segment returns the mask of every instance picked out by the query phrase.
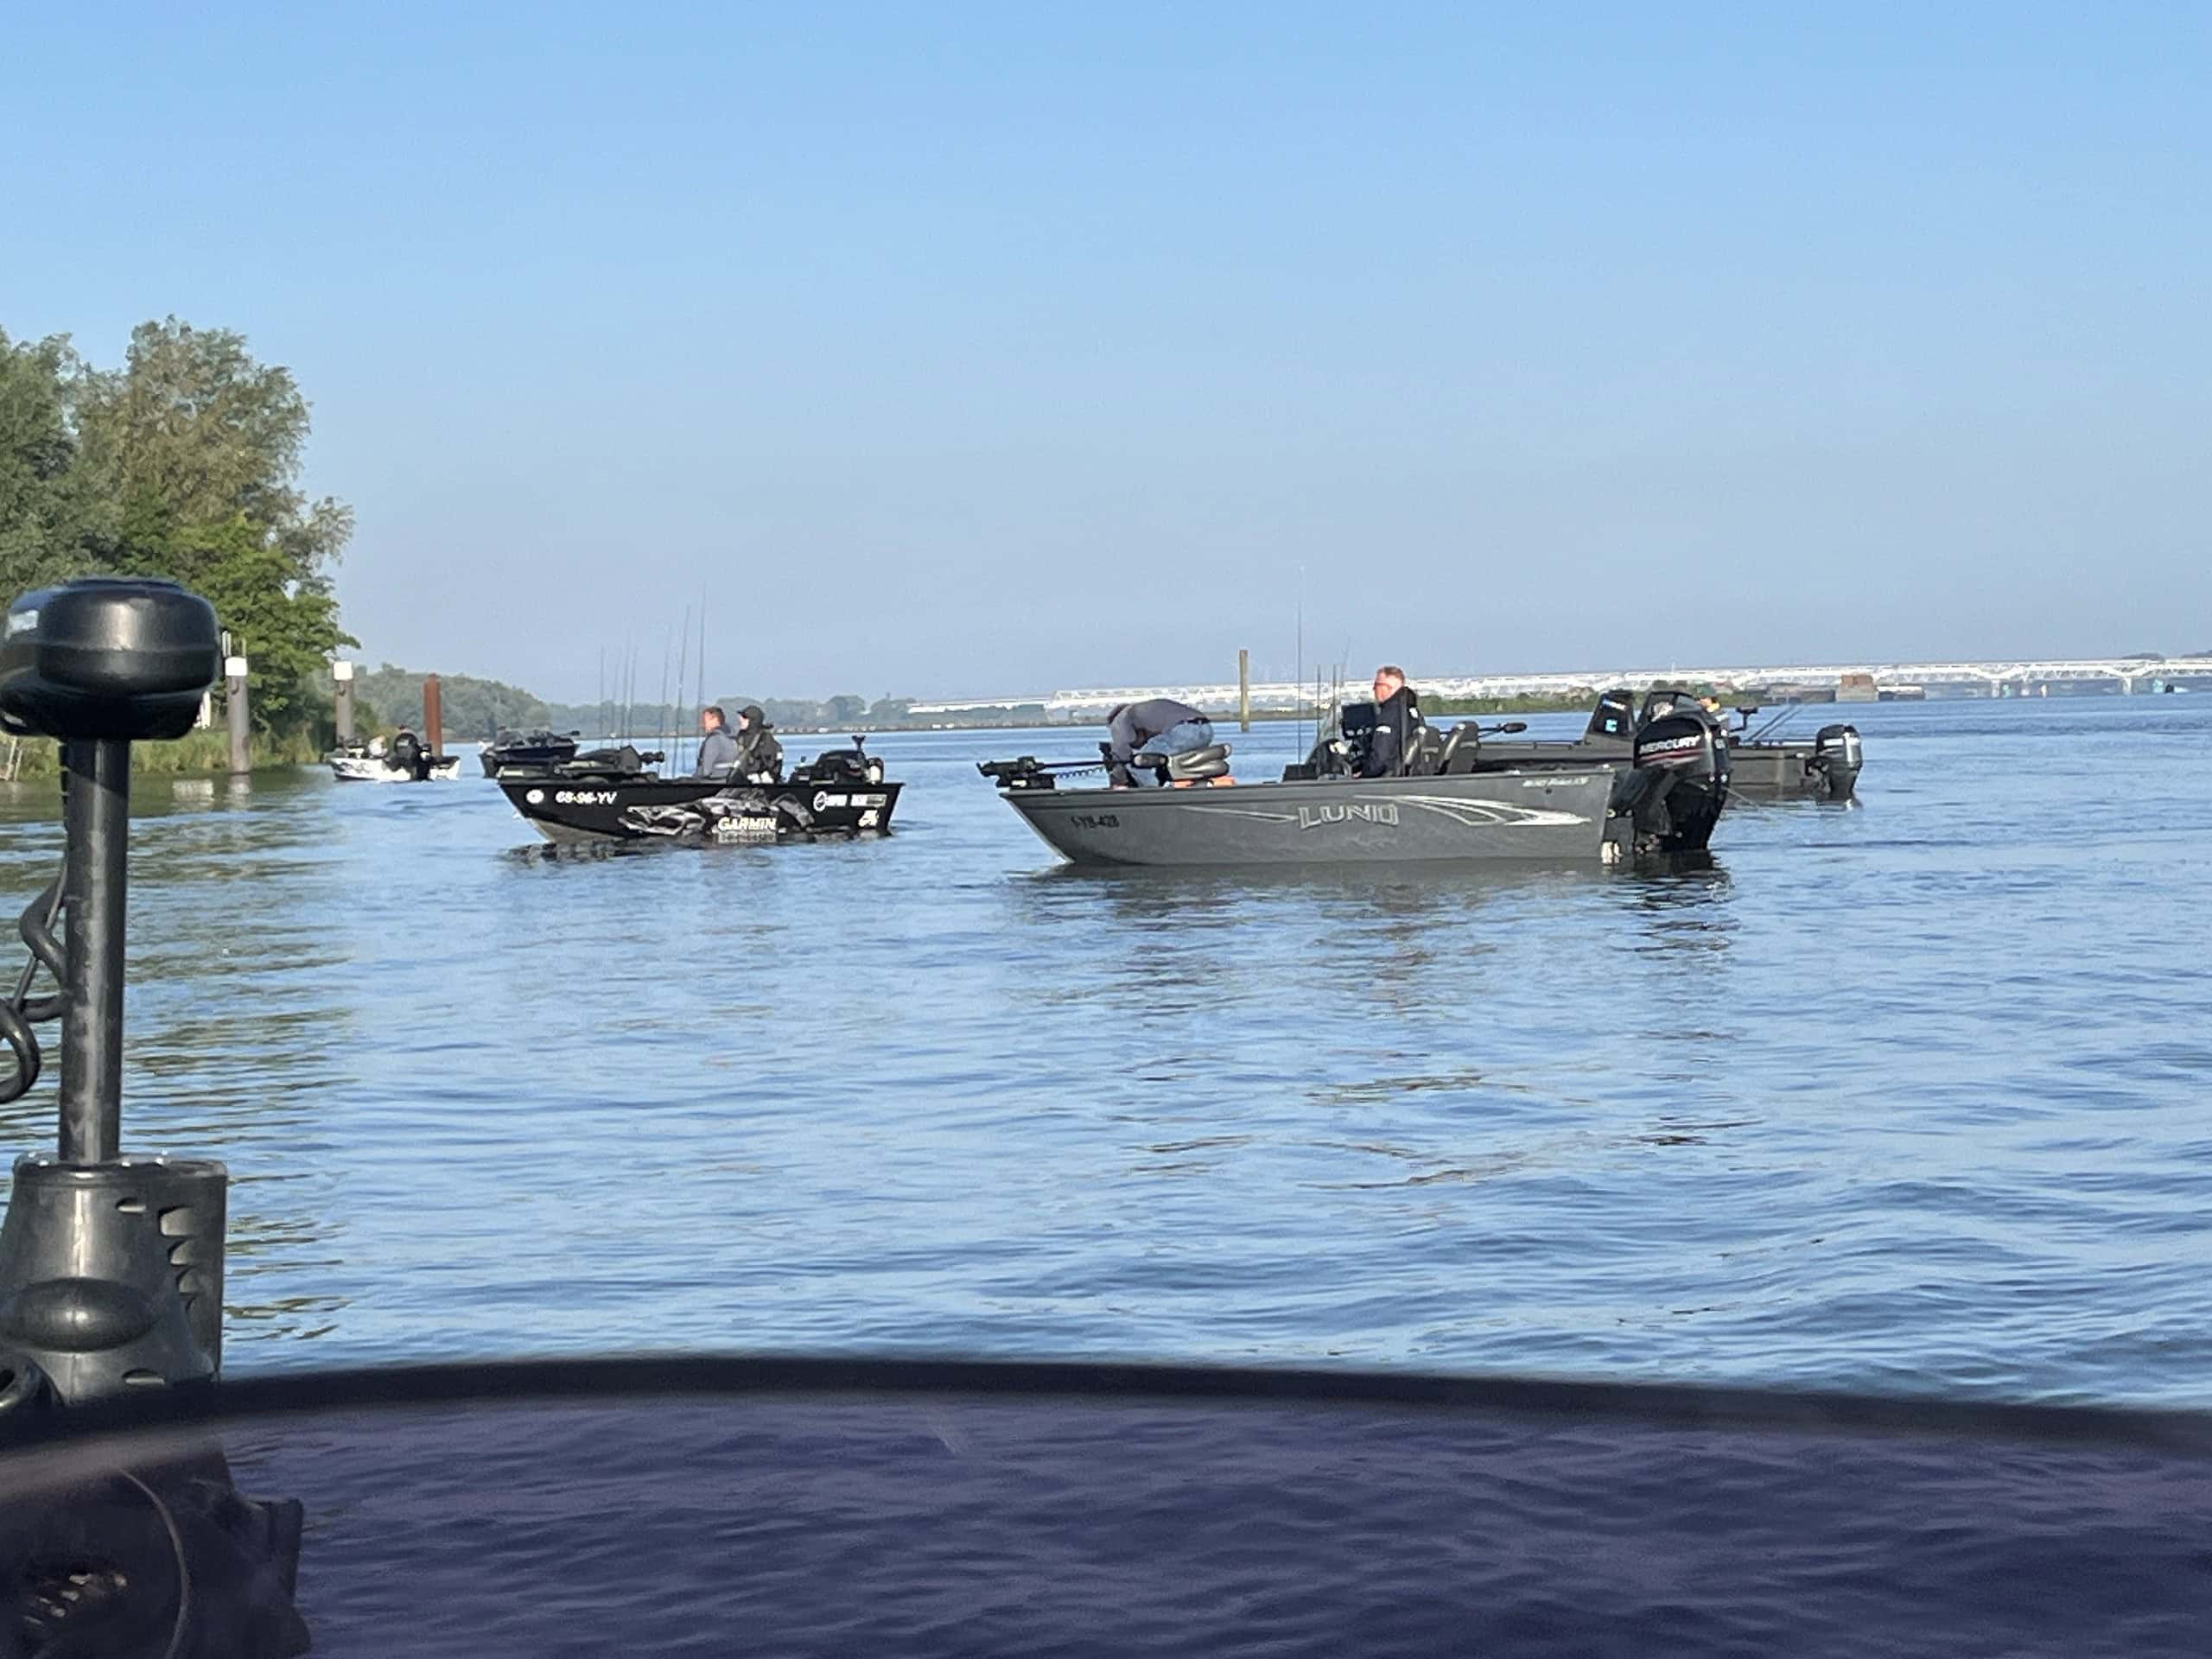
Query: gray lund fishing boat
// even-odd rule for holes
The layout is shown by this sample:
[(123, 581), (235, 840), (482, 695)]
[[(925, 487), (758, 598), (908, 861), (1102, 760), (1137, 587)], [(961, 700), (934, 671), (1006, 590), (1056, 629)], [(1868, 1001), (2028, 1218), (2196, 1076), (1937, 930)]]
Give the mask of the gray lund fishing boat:
[[(1065, 787), (1062, 777), (1103, 769), (1100, 762), (1042, 762), (1032, 757), (980, 765), (1008, 803), (1052, 849), (1076, 864), (1166, 866), (1468, 861), (1617, 863), (1655, 854), (1704, 852), (1727, 793), (1727, 748), (1714, 721), (1687, 712), (1646, 728), (1618, 763), (1591, 760), (1501, 765), (1484, 759), (1475, 727), (1408, 775), (1369, 778), (1325, 770), (1325, 760), (1287, 768), (1282, 780), (1230, 786), (1226, 745), (1172, 757), (1138, 755), (1135, 765), (1161, 780), (1156, 788)], [(1317, 758), (1343, 752), (1333, 734), (1315, 747)]]

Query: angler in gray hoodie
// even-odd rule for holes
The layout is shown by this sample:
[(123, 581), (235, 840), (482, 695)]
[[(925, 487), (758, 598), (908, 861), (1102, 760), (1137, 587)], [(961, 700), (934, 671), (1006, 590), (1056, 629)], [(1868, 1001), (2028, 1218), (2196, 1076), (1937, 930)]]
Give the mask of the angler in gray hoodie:
[(709, 706), (701, 710), (700, 725), (702, 734), (693, 776), (702, 778), (716, 778), (725, 776), (739, 759), (739, 744), (728, 729), (726, 715), (720, 706)]

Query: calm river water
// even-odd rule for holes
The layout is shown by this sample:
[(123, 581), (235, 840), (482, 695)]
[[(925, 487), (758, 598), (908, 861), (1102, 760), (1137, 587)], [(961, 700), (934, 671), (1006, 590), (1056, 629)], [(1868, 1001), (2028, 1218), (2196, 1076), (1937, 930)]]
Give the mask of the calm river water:
[[(393, 1359), (648, 1349), (891, 1350), (1359, 1363), (2212, 1403), (2212, 982), (2202, 938), (2212, 908), (2212, 696), (1882, 706), (1853, 711), (1869, 752), (1859, 806), (1733, 810), (1701, 874), (1359, 872), (1331, 878), (1064, 872), (972, 771), (977, 757), (1076, 748), (1044, 733), (898, 734), (874, 741), (908, 785), (895, 836), (871, 844), (549, 858), (490, 784), (348, 789), (313, 773), (230, 784), (139, 782), (125, 1147), (222, 1156), (232, 1169), (231, 1371)], [(28, 785), (0, 798), (0, 890), (29, 899), (59, 851), (56, 796)], [(10, 1146), (51, 1140), (52, 1082), (0, 1115)], [(1236, 741), (1270, 773), (1296, 741), (1279, 726)]]

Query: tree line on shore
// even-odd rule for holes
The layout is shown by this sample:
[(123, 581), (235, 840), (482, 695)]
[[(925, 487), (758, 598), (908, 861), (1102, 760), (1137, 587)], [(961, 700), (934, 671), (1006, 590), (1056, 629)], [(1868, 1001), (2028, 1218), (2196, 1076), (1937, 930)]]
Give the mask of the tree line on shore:
[[(548, 729), (596, 736), (674, 737), (696, 733), (698, 709), (688, 702), (626, 702), (611, 698), (588, 702), (552, 702), (519, 686), (467, 674), (439, 674), (442, 734), (453, 741), (475, 741), (499, 730)], [(749, 704), (759, 704), (772, 726), (789, 731), (886, 730), (942, 725), (1042, 722), (1042, 704), (923, 716), (912, 714), (914, 699), (887, 696), (871, 700), (851, 693), (819, 700), (724, 693), (709, 700), (731, 714)], [(373, 707), (386, 725), (421, 730), (424, 715), (422, 691), (426, 672), (385, 664), (355, 676), (357, 706)]]
[(334, 498), (309, 499), (300, 485), (310, 409), (288, 369), (257, 362), (236, 332), (199, 329), (172, 317), (134, 328), (121, 366), (103, 369), (85, 359), (66, 335), (18, 340), (0, 328), (0, 598), (89, 574), (170, 578), (209, 598), (237, 652), (250, 658), (250, 702), (257, 751), (270, 758), (309, 758), (328, 742), (331, 715), (328, 661), (354, 640), (340, 626), (332, 573), (353, 531), (352, 510)]

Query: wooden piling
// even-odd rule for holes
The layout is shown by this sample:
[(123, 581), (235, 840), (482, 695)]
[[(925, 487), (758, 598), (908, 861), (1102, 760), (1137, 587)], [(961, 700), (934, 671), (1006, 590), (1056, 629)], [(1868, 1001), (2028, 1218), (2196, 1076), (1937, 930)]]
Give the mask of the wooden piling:
[(434, 673), (426, 676), (423, 685), (423, 696), (425, 736), (429, 753), (435, 756), (442, 754), (442, 694), (439, 677)]
[(1251, 714), (1250, 697), (1249, 659), (1249, 649), (1239, 648), (1238, 658), (1239, 696), (1238, 699), (1239, 728), (1241, 732), (1249, 732)]

